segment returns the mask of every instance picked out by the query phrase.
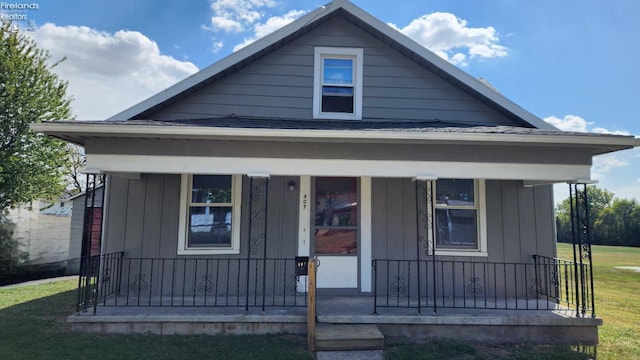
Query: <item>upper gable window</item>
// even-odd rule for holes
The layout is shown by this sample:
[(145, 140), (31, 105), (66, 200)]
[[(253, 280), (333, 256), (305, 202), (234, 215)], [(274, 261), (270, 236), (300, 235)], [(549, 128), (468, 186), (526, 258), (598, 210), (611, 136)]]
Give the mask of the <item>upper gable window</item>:
[(331, 119), (347, 119), (360, 120), (362, 116), (362, 67), (363, 50), (354, 48), (316, 47), (314, 55), (314, 89), (313, 108), (314, 118)]

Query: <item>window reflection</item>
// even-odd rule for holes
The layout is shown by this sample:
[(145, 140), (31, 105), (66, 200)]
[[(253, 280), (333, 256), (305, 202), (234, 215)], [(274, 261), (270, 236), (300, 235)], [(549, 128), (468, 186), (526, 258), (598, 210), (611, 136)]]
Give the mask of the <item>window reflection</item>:
[(325, 229), (316, 229), (315, 234), (315, 250), (316, 254), (324, 254), (341, 255), (350, 254), (357, 255), (357, 230)]
[(474, 180), (468, 179), (439, 179), (437, 182), (436, 197), (438, 205), (470, 206), (475, 206), (474, 189)]
[(315, 254), (357, 254), (358, 199), (357, 192), (357, 182), (355, 178), (316, 178), (316, 185), (315, 210), (314, 216), (315, 234)]

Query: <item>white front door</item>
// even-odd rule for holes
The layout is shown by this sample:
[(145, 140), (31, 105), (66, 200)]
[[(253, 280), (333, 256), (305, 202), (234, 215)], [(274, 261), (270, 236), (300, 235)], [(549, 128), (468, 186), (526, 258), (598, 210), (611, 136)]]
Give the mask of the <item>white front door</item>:
[(359, 224), (360, 215), (359, 204), (358, 178), (352, 177), (314, 177), (314, 181), (311, 214), (311, 244), (312, 256), (316, 256), (320, 262), (317, 272), (317, 288), (358, 288), (358, 275), (360, 231)]

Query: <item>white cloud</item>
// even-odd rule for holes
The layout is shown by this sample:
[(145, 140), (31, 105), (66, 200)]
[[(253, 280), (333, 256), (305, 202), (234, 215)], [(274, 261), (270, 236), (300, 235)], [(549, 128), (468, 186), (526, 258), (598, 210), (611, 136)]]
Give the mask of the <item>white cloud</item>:
[(210, 7), (214, 14), (211, 19), (211, 23), (214, 31), (235, 32), (245, 31), (264, 16), (264, 10), (275, 6), (275, 1), (271, 0), (215, 0), (211, 2)]
[(445, 59), (457, 65), (464, 66), (468, 65), (468, 59), (503, 57), (507, 55), (507, 48), (499, 44), (499, 37), (497, 32), (493, 27), (479, 28), (472, 28), (467, 26), (467, 21), (459, 18), (450, 13), (435, 12), (437, 13), (427, 14), (413, 20), (405, 28), (400, 28), (393, 24), (388, 24)]
[(214, 30), (218, 29), (222, 30), (226, 32), (239, 32), (243, 30), (243, 25), (239, 22), (232, 19), (227, 18), (220, 16), (214, 16), (210, 19)]
[(49, 51), (54, 61), (66, 56), (66, 60), (54, 69), (60, 78), (69, 82), (68, 94), (74, 97), (73, 108), (77, 118), (81, 120), (90, 120), (103, 119), (137, 103), (197, 71), (197, 67), (192, 63), (179, 60), (161, 53), (156, 43), (139, 32), (122, 30), (114, 33), (102, 32), (87, 27), (69, 26), (58, 26), (48, 23), (29, 33), (36, 41), (40, 47)]
[(615, 156), (616, 155), (601, 155), (603, 156), (594, 157), (593, 160), (592, 171), (592, 175), (594, 179), (599, 179), (603, 178), (606, 174), (617, 168), (625, 167), (625, 166), (629, 165), (628, 161)]
[(212, 52), (213, 54), (217, 54), (220, 50), (221, 51), (224, 46), (224, 43), (221, 41), (215, 41), (215, 38), (213, 41), (213, 45)]
[[(203, 29), (216, 32), (235, 33), (239, 33), (249, 31), (257, 32), (256, 26), (260, 26), (261, 24), (257, 24), (264, 16), (267, 10), (275, 6), (276, 0), (212, 0), (210, 5), (213, 15), (210, 21), (212, 26), (202, 26)], [(234, 51), (256, 40), (259, 36), (255, 35), (253, 38), (245, 39), (243, 43), (236, 46)], [(223, 46), (222, 42), (216, 42), (214, 38), (213, 54), (219, 52)]]
[(243, 42), (234, 46), (233, 50), (234, 52), (273, 32), (282, 27), (292, 22), (307, 12), (300, 10), (290, 10), (289, 12), (281, 16), (274, 16), (269, 18), (266, 22), (262, 23), (257, 23), (253, 28), (254, 32), (253, 36), (249, 38), (245, 38)]
[(595, 127), (589, 130), (589, 126), (595, 124), (592, 122), (588, 122), (584, 119), (579, 116), (573, 115), (566, 115), (561, 119), (553, 115), (542, 119), (552, 125), (563, 131), (582, 132), (587, 132), (603, 134), (622, 135), (630, 135), (629, 131), (623, 130), (617, 130), (613, 131), (599, 127)]
[(596, 127), (591, 130), (591, 132), (596, 133), (606, 134), (621, 135), (631, 135), (628, 131), (624, 130), (620, 130), (612, 131), (602, 128)]
[(588, 132), (587, 128), (589, 124), (587, 121), (580, 117), (575, 115), (567, 115), (561, 119), (555, 116), (550, 116), (543, 119), (543, 120), (552, 125), (563, 131), (582, 132)]

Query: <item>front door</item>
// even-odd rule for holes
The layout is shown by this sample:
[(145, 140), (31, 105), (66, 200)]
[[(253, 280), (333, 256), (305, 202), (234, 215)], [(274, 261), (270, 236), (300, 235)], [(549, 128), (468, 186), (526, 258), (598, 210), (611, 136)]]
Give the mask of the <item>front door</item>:
[(359, 224), (359, 204), (358, 179), (354, 177), (316, 177), (313, 191), (312, 226), (311, 231), (313, 255), (317, 256), (320, 263), (317, 274), (317, 288), (358, 288)]

